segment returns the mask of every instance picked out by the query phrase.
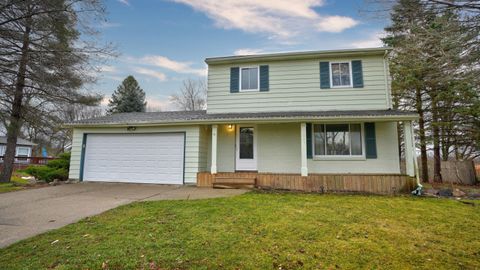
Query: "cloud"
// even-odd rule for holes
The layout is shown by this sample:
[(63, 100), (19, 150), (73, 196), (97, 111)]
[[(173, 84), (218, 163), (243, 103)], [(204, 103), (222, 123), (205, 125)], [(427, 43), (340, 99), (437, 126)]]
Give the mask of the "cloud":
[(378, 47), (382, 47), (383, 45), (382, 41), (381, 40), (385, 35), (385, 33), (383, 32), (375, 32), (371, 34), (370, 34), (368, 38), (352, 42), (351, 45), (355, 48), (365, 48)]
[(102, 21), (98, 26), (99, 28), (104, 29), (120, 27), (121, 25), (120, 23), (116, 23), (104, 21)]
[(253, 55), (262, 53), (264, 51), (261, 49), (257, 49), (245, 48), (241, 48), (243, 49), (238, 49), (234, 51), (234, 54), (237, 55)]
[(129, 0), (116, 0), (119, 2), (125, 5), (130, 6)]
[[(216, 0), (171, 0), (189, 6), (196, 10), (204, 13), (215, 22), (215, 26), (226, 29), (239, 29), (246, 32), (253, 33), (262, 33), (270, 35), (273, 38), (278, 38), (286, 40), (303, 33), (311, 31), (328, 32), (340, 32), (357, 24), (355, 20), (349, 17), (339, 16), (320, 15), (314, 9), (325, 5), (325, 0), (298, 0), (294, 1), (288, 0), (224, 0), (220, 1)], [(326, 25), (329, 23), (333, 23), (333, 25)]]
[(114, 66), (106, 65), (102, 65), (104, 66), (100, 66), (100, 72), (110, 73), (114, 73), (117, 72), (117, 68)]
[(200, 69), (192, 68), (192, 62), (182, 62), (173, 60), (168, 58), (164, 56), (152, 55), (142, 57), (141, 61), (144, 63), (174, 71), (178, 73), (190, 74), (194, 74), (200, 76), (206, 76), (206, 69)]
[(158, 79), (160, 81), (164, 81), (168, 78), (167, 77), (164, 73), (154, 70), (140, 67), (137, 67), (133, 69), (136, 73), (144, 75)]
[(338, 33), (343, 31), (349, 28), (351, 28), (357, 25), (358, 23), (359, 22), (349, 17), (339, 16), (330, 16), (325, 18), (320, 19), (320, 21), (317, 25), (317, 29), (320, 31), (327, 32)]

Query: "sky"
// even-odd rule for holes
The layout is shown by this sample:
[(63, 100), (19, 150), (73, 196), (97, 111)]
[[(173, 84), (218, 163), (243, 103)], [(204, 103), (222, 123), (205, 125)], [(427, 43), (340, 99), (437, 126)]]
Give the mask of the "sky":
[(112, 42), (116, 47), (118, 57), (108, 60), (101, 68), (98, 82), (90, 88), (106, 96), (102, 104), (108, 104), (108, 100), (113, 92), (125, 77), (132, 74), (146, 93), (148, 108), (155, 110), (173, 110), (178, 109), (170, 101), (170, 96), (180, 90), (183, 79), (206, 80), (207, 67), (204, 61), (207, 57), (294, 51), (376, 47), (382, 46), (380, 40), (385, 24), (380, 20), (373, 20), (361, 15), (363, 0), (165, 0), (107, 0), (107, 21), (98, 25), (102, 42)]

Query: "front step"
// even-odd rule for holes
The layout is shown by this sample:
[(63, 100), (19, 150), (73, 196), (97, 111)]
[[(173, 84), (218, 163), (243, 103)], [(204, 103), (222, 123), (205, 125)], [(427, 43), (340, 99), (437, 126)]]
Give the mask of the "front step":
[(227, 177), (217, 176), (214, 181), (213, 183), (213, 187), (216, 188), (254, 188), (256, 183), (256, 178), (234, 177)]

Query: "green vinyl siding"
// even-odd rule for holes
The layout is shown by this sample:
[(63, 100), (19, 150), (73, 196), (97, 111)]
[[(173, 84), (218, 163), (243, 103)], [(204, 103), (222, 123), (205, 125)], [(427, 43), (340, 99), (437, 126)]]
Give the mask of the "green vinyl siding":
[[(279, 124), (260, 124), (256, 125), (257, 135), (257, 152), (258, 172), (263, 173), (292, 173), (299, 174), (301, 167), (301, 152), (300, 123), (283, 123)], [(378, 159), (355, 159), (341, 158), (329, 160), (308, 159), (308, 173), (393, 173), (397, 174), (400, 173), (396, 122), (378, 122), (374, 125), (377, 137), (377, 147)], [(234, 130), (228, 130), (226, 125), (218, 125), (217, 166), (218, 172), (231, 172), (235, 171), (235, 134)]]
[[(387, 87), (385, 83), (385, 70), (382, 56), (373, 56), (359, 57), (349, 58), (335, 58), (300, 60), (290, 61), (254, 62), (247, 65), (269, 65), (269, 91), (261, 92), (254, 91), (250, 92), (230, 93), (230, 72), (231, 64), (215, 65), (209, 65), (207, 111), (211, 113), (255, 112), (268, 111), (297, 111), (334, 110), (357, 110), (388, 109), (387, 94)], [(363, 87), (359, 88), (352, 87), (320, 89), (320, 81), (319, 62), (351, 61), (352, 60), (362, 60)]]
[[(154, 127), (137, 127), (134, 133), (148, 133), (171, 132), (185, 132), (185, 176), (184, 183), (196, 183), (196, 175), (203, 166), (205, 166), (205, 161), (201, 159), (204, 157), (204, 149), (200, 142), (200, 127), (196, 125), (194, 126), (176, 126)], [(128, 131), (126, 127), (106, 128), (74, 128), (73, 132), (73, 136), (71, 156), (69, 175), (69, 179), (80, 179), (80, 174), (82, 145), (83, 135), (85, 134), (98, 133), (132, 133)]]

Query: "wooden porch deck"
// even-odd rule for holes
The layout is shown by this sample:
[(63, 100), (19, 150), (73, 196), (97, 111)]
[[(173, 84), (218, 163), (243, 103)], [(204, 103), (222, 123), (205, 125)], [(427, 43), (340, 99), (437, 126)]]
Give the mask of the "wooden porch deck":
[(407, 175), (393, 174), (313, 174), (303, 177), (299, 174), (260, 173), (252, 172), (220, 172), (216, 174), (212, 174), (208, 172), (201, 172), (197, 174), (197, 186), (202, 187), (224, 187), (231, 183), (231, 186), (250, 186), (262, 189), (288, 190), (308, 192), (326, 192), (359, 193), (388, 194), (405, 193), (414, 189), (416, 184), (415, 180)]

